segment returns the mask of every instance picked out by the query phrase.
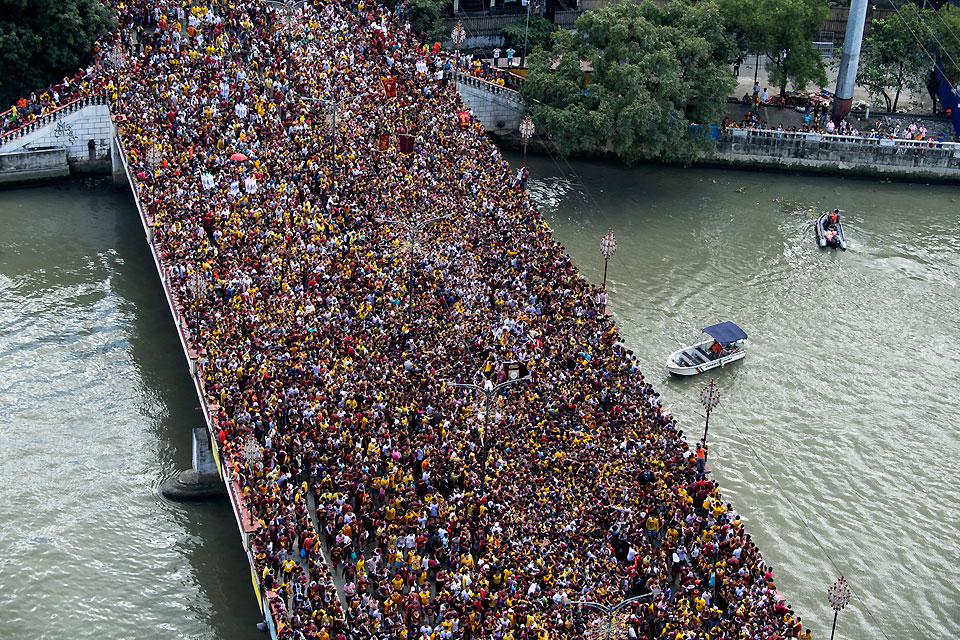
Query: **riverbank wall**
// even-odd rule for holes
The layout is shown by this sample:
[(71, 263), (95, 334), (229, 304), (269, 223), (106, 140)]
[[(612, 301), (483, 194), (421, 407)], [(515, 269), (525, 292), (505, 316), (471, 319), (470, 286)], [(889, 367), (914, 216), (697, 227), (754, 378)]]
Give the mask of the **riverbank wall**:
[(116, 136), (110, 143), (117, 150), (115, 154), (130, 187), (152, 259), (158, 274), (163, 292), (174, 323), (189, 372), (204, 418), (204, 430), (210, 442), (210, 448), (218, 474), (224, 485), (239, 531), (244, 552), (247, 558), (251, 574), (251, 581), (267, 632), (272, 640), (277, 640), (277, 626), (274, 605), (278, 600), (277, 594), (265, 589), (256, 570), (252, 551), (250, 538), (260, 527), (243, 502), (243, 495), (239, 482), (235, 479), (231, 456), (222, 449), (216, 435), (216, 423), (220, 408), (214, 403), (207, 401), (203, 371), (203, 357), (192, 345), (182, 302), (173, 279), (164, 266), (154, 239), (153, 227), (155, 222), (144, 207), (135, 182), (131, 178), (125, 147), (120, 137)]
[(960, 183), (960, 144), (949, 142), (935, 142), (892, 139), (863, 138), (849, 136), (756, 129), (729, 129), (717, 136), (715, 152), (706, 154), (699, 160), (703, 164), (769, 170), (769, 169), (843, 175), (927, 181)]
[(0, 154), (0, 185), (9, 186), (60, 179), (71, 175), (66, 149), (60, 148), (50, 148)]
[(57, 179), (73, 175), (116, 175), (123, 172), (110, 146), (116, 132), (105, 96), (92, 96), (71, 102), (20, 127), (0, 135), (0, 185), (21, 185)]
[[(960, 184), (960, 143), (883, 139), (870, 139), (822, 134), (811, 134), (766, 130), (731, 129), (723, 133), (716, 131), (708, 148), (690, 165), (769, 172), (807, 173), (837, 176), (845, 176), (914, 182)], [(519, 150), (523, 147), (518, 134), (490, 132), (493, 139), (503, 148)], [(529, 153), (558, 157), (557, 153), (550, 141), (535, 137), (529, 144)], [(574, 154), (578, 159), (622, 162), (611, 152), (597, 151), (593, 153)], [(651, 164), (665, 164), (661, 161), (647, 160)]]

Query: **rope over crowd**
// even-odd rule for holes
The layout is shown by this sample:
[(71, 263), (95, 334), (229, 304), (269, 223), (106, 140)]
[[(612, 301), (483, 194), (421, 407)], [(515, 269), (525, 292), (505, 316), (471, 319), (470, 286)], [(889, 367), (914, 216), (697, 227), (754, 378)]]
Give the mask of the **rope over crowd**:
[[(249, 543), (280, 639), (541, 639), (602, 637), (609, 620), (574, 602), (591, 601), (611, 606), (638, 595), (614, 620), (619, 637), (674, 640), (806, 638), (810, 633), (777, 591), (773, 576), (735, 511), (707, 475), (597, 300), (599, 290), (582, 279), (502, 157), (447, 82), (452, 56), (422, 43), (405, 22), (403, 8), (320, 0), (299, 6), (292, 21), (262, 2), (131, 0), (118, 5), (121, 29), (98, 49), (98, 64), (71, 86), (108, 92), (139, 197), (153, 225), (154, 239), (189, 327), (222, 455), (256, 524)], [(513, 387), (482, 416), (483, 401), (453, 382), (502, 379), (508, 361), (526, 362), (533, 379)], [(417, 237), (384, 220), (419, 221), (441, 216)], [(244, 454), (252, 438), (259, 455)]]

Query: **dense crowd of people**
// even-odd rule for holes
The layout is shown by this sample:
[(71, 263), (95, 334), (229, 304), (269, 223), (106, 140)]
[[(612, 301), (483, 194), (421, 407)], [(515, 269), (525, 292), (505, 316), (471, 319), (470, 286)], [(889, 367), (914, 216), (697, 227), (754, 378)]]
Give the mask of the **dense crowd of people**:
[(0, 114), (0, 134), (20, 128), (80, 98), (100, 93), (103, 89), (103, 75), (92, 67), (70, 76), (64, 77), (59, 83), (52, 85), (39, 94), (35, 92), (20, 99)]
[[(592, 637), (608, 620), (577, 601), (611, 604), (638, 597), (614, 619), (624, 637), (673, 640), (807, 638), (810, 634), (777, 590), (773, 575), (737, 515), (704, 470), (704, 451), (694, 452), (598, 303), (599, 291), (580, 276), (506, 163), (447, 81), (452, 55), (423, 45), (397, 11), (373, 4), (314, 1), (288, 16), (260, 2), (127, 0), (121, 7), (120, 32), (101, 51), (122, 50), (120, 66), (103, 78), (140, 199), (189, 326), (224, 461), (238, 480), (244, 505), (258, 524), (249, 542), (281, 639), (541, 639)], [(472, 382), (488, 392), (505, 379), (508, 362), (522, 362), (531, 374), (493, 399), (453, 383)]]

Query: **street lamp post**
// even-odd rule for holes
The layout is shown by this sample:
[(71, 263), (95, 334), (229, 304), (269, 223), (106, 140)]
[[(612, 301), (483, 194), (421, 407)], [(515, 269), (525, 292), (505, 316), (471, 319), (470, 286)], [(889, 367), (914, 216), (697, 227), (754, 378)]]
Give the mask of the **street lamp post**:
[(602, 284), (602, 289), (605, 290), (607, 275), (608, 262), (610, 258), (616, 250), (617, 246), (616, 239), (612, 230), (610, 230), (601, 238), (600, 245), (600, 251), (604, 258), (604, 268)]
[(449, 213), (419, 221), (407, 221), (395, 219), (377, 218), (378, 223), (400, 226), (406, 230), (408, 239), (408, 288), (407, 292), (408, 302), (407, 306), (408, 322), (409, 324), (412, 320), (414, 277), (413, 271), (414, 253), (415, 247), (419, 233), (429, 225), (437, 221), (450, 217), (452, 214)]
[(841, 610), (848, 604), (852, 594), (848, 583), (844, 577), (840, 576), (827, 590), (828, 599), (834, 612), (834, 616), (830, 638), (833, 640), (836, 628), (838, 615)]
[(296, 23), (295, 10), (301, 5), (307, 4), (307, 0), (265, 0), (266, 4), (282, 9), (284, 13), (283, 18), (285, 26), (287, 30), (287, 53), (285, 62), (287, 78), (289, 80), (290, 72), (290, 55), (292, 50), (290, 37), (290, 33)]
[(254, 436), (251, 434), (246, 437), (244, 441), (243, 450), (242, 450), (244, 458), (248, 465), (254, 464), (262, 459), (263, 453), (262, 449)]
[(117, 43), (108, 55), (107, 57), (114, 69), (115, 73), (121, 68), (126, 58), (125, 53), (123, 50), (123, 44)]
[(148, 147), (145, 156), (146, 161), (151, 170), (155, 169), (158, 164), (160, 164), (162, 157), (161, 147), (159, 143), (154, 143)]
[(527, 148), (528, 143), (535, 131), (535, 125), (529, 114), (527, 114), (522, 119), (519, 126), (519, 131), (523, 144), (523, 163), (525, 164), (526, 160)]
[(720, 399), (720, 391), (713, 380), (712, 380), (701, 390), (701, 402), (706, 412), (706, 417), (705, 428), (703, 438), (703, 444), (706, 445), (709, 425), (709, 420), (711, 412), (719, 403)]
[(517, 362), (511, 362), (504, 365), (507, 371), (507, 379), (495, 385), (488, 379), (483, 386), (471, 383), (453, 383), (454, 387), (468, 389), (482, 393), (484, 397), (484, 413), (482, 433), (480, 435), (481, 459), (481, 493), (486, 494), (486, 479), (485, 468), (489, 450), (488, 445), (487, 430), (489, 415), (492, 409), (493, 401), (497, 395), (507, 390), (514, 384), (530, 380), (531, 376), (525, 364)]
[(199, 337), (200, 311), (198, 304), (201, 299), (205, 298), (209, 288), (209, 283), (200, 273), (195, 271), (191, 275), (188, 281), (188, 287), (190, 291), (194, 309), (196, 326), (197, 337)]

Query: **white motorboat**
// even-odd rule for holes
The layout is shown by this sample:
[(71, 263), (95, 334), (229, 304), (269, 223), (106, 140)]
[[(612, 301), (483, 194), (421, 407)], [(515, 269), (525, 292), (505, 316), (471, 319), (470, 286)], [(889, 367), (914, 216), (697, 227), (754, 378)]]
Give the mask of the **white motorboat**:
[[(686, 376), (697, 375), (715, 368), (722, 367), (745, 358), (747, 335), (739, 326), (732, 322), (724, 322), (702, 329), (711, 338), (680, 349), (671, 354), (666, 363), (667, 371), (673, 374)], [(714, 349), (715, 343), (719, 347)]]

